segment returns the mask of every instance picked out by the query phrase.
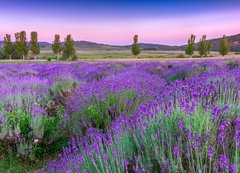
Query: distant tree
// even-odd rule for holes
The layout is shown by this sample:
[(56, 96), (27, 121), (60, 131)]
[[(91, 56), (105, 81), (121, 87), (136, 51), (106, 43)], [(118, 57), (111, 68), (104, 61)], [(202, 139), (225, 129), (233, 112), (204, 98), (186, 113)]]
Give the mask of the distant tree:
[(227, 37), (226, 37), (224, 34), (220, 44), (220, 48), (219, 51), (222, 56), (224, 56), (228, 54), (230, 46), (229, 45)]
[(207, 52), (207, 48), (206, 35), (203, 35), (202, 38), (199, 43), (198, 50), (199, 48), (199, 53), (201, 57), (206, 56)]
[(4, 54), (8, 56), (10, 60), (12, 60), (12, 56), (14, 48), (13, 49), (13, 45), (11, 41), (11, 36), (9, 34), (5, 34), (7, 35), (4, 37), (4, 44), (3, 48)]
[(2, 49), (0, 47), (0, 59), (4, 59), (5, 57), (5, 55)]
[(32, 33), (31, 31), (31, 37), (29, 50), (31, 51), (33, 55), (35, 60), (36, 60), (38, 54), (39, 56), (40, 52), (40, 46), (38, 42), (38, 36), (37, 32), (33, 31)]
[(192, 58), (192, 56), (194, 53), (194, 49), (196, 36), (192, 34), (190, 39), (188, 40), (188, 44), (186, 49), (185, 52), (186, 54), (190, 55), (190, 58)]
[(70, 34), (68, 35), (67, 36), (64, 43), (63, 54), (63, 59), (66, 59), (64, 58), (71, 60), (72, 60), (72, 58), (75, 54), (76, 53), (74, 45), (74, 41), (71, 36)]
[(60, 39), (60, 35), (56, 34), (54, 40), (54, 41), (52, 45), (52, 49), (54, 54), (57, 54), (57, 58), (59, 62), (59, 60), (60, 54), (62, 50)]
[(28, 48), (27, 42), (26, 33), (25, 31), (21, 31), (20, 33), (16, 33), (15, 36), (16, 40), (14, 46), (14, 47), (16, 50), (16, 54), (22, 56), (23, 61), (28, 54), (29, 49)]
[(133, 55), (137, 56), (138, 55), (141, 53), (140, 44), (139, 46), (138, 39), (138, 35), (135, 35), (133, 41), (134, 39), (134, 43), (132, 45), (132, 51)]
[(209, 56), (213, 46), (211, 41), (209, 41), (211, 40), (207, 41), (207, 49), (206, 56)]
[(20, 33), (15, 33), (15, 42), (13, 46), (14, 48), (14, 54), (15, 58), (19, 58), (23, 55), (21, 55), (21, 51), (20, 48), (21, 50), (20, 45)]

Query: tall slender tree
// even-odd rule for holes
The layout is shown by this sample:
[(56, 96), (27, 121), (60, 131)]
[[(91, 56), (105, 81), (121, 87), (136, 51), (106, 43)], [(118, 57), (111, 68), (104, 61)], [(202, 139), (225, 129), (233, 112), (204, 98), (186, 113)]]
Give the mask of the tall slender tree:
[(10, 61), (11, 59), (12, 61), (12, 56), (13, 52), (14, 48), (13, 50), (13, 45), (11, 41), (11, 36), (9, 34), (5, 34), (7, 35), (4, 37), (4, 47), (3, 48), (4, 54), (8, 56)]
[(17, 52), (21, 55), (23, 60), (25, 60), (25, 58), (28, 54), (29, 50), (27, 43), (27, 41), (26, 32), (24, 31), (19, 32), (21, 33), (17, 33), (15, 34), (16, 40), (16, 45), (15, 45), (17, 49)]
[(185, 52), (186, 54), (190, 55), (190, 58), (192, 58), (192, 56), (194, 53), (195, 46), (195, 42), (196, 36), (192, 34), (189, 40), (188, 39), (188, 44), (186, 49)]
[(20, 33), (15, 33), (15, 42), (13, 46), (14, 48), (14, 56), (16, 56), (16, 58), (21, 58), (22, 55), (21, 52), (20, 48), (21, 50), (20, 45)]
[(227, 55), (229, 51), (229, 47), (230, 48), (228, 40), (226, 36), (224, 34), (223, 36), (220, 44), (219, 51), (222, 56), (223, 56)]
[(38, 54), (39, 56), (40, 52), (40, 46), (38, 42), (38, 35), (36, 31), (35, 31), (31, 32), (31, 34), (30, 46), (29, 48), (33, 55), (35, 60), (36, 60)]
[(207, 56), (210, 56), (210, 52), (211, 52), (213, 46), (211, 41), (209, 41), (211, 40), (207, 41), (207, 50), (206, 54), (207, 52)]
[(57, 54), (57, 58), (59, 62), (59, 60), (61, 51), (62, 51), (60, 39), (60, 35), (56, 34), (54, 40), (54, 41), (52, 45), (52, 49), (54, 54)]
[(65, 60), (65, 57), (70, 60), (72, 60), (72, 59), (76, 52), (75, 49), (74, 45), (74, 41), (71, 36), (70, 33), (68, 36), (67, 34), (66, 40), (65, 38), (63, 53), (63, 57)]
[(133, 39), (134, 43), (132, 45), (132, 52), (134, 56), (135, 54), (136, 58), (141, 52), (140, 46), (138, 42), (138, 35), (136, 34)]
[(199, 48), (199, 53), (201, 57), (206, 56), (207, 52), (207, 48), (206, 35), (203, 35), (202, 38), (199, 43), (198, 50)]

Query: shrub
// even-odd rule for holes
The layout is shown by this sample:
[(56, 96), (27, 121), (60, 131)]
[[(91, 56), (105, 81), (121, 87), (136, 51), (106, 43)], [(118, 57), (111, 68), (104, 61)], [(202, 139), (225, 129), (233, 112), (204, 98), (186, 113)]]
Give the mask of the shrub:
[(50, 61), (48, 62), (52, 61), (52, 58), (51, 57), (47, 57), (47, 61)]
[(64, 126), (60, 128), (60, 125), (63, 121), (62, 117), (59, 114), (55, 117), (48, 117), (43, 114), (36, 115), (26, 114), (19, 112), (14, 112), (10, 113), (5, 113), (0, 115), (1, 116), (0, 141), (2, 146), (9, 148), (9, 152), (16, 153), (16, 156), (24, 158), (28, 158), (31, 160), (36, 160), (36, 154), (40, 155), (51, 144), (57, 141), (61, 138), (63, 138), (66, 133), (63, 133)]
[(78, 60), (78, 56), (76, 54), (72, 56), (71, 61), (77, 61)]
[(235, 61), (236, 62), (233, 61), (229, 61), (231, 62), (227, 62), (226, 65), (231, 69), (238, 68), (239, 66), (239, 62)]
[[(138, 106), (142, 101), (138, 98), (137, 93), (133, 90), (127, 90), (129, 91), (124, 91), (117, 93), (110, 93), (103, 97), (101, 95), (97, 96), (93, 96), (89, 98), (86, 98), (86, 104), (82, 105), (80, 105), (81, 109), (72, 115), (71, 114), (71, 119), (72, 125), (71, 129), (77, 130), (80, 134), (83, 132), (85, 132), (88, 128), (93, 127), (97, 129), (105, 129), (110, 126), (110, 122), (114, 120), (122, 114), (127, 115), (133, 114), (136, 110)], [(75, 123), (79, 124), (86, 124), (83, 126), (79, 126)]]
[(187, 76), (188, 78), (188, 73), (184, 70), (182, 70), (178, 72), (177, 73), (170, 76), (165, 80), (168, 82), (174, 81), (177, 80), (184, 80)]

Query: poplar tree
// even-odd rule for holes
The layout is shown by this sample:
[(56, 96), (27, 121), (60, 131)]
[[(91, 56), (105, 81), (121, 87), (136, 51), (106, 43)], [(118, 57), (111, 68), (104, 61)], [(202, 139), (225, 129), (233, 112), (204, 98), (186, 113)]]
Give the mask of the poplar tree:
[(207, 56), (209, 56), (213, 46), (211, 41), (209, 41), (211, 40), (207, 41)]
[(74, 41), (72, 38), (70, 34), (68, 35), (67, 36), (64, 43), (63, 56), (64, 60), (66, 58), (70, 60), (72, 60), (72, 58), (75, 54), (76, 50), (75, 52)]
[(207, 55), (207, 48), (206, 35), (203, 35), (201, 41), (200, 39), (199, 46), (198, 47), (200, 56), (202, 57)]
[(59, 62), (59, 60), (60, 54), (62, 50), (61, 45), (60, 39), (60, 35), (56, 34), (54, 40), (54, 41), (52, 45), (52, 49), (54, 54), (57, 54), (57, 58)]
[(219, 51), (222, 56), (224, 56), (228, 54), (230, 46), (229, 45), (227, 37), (226, 37), (224, 34), (220, 44)]
[(27, 41), (26, 32), (24, 31), (19, 32), (21, 33), (16, 33), (15, 36), (16, 40), (14, 48), (15, 47), (18, 55), (19, 54), (21, 55), (23, 60), (25, 59), (25, 58), (28, 54), (29, 49), (28, 48)]
[(190, 55), (190, 58), (192, 58), (192, 56), (194, 53), (194, 49), (196, 36), (192, 34), (190, 39), (188, 40), (188, 44), (186, 49), (185, 52), (186, 54)]
[(14, 48), (14, 56), (16, 56), (16, 58), (20, 58), (22, 55), (21, 56), (20, 43), (20, 33), (15, 33), (15, 42), (13, 46)]
[(138, 54), (139, 55), (141, 51), (140, 46), (138, 42), (138, 35), (135, 35), (133, 39), (134, 41), (134, 43), (132, 45), (132, 52), (134, 56), (135, 54), (136, 58)]
[(11, 36), (9, 34), (5, 34), (7, 35), (4, 37), (4, 47), (3, 48), (4, 54), (8, 56), (10, 60), (12, 60), (12, 56), (14, 48), (13, 49), (13, 45), (11, 41)]
[(38, 54), (39, 56), (40, 52), (40, 46), (38, 42), (38, 36), (37, 32), (34, 31), (32, 32), (31, 33), (30, 47), (29, 48), (33, 55), (35, 60), (36, 60)]

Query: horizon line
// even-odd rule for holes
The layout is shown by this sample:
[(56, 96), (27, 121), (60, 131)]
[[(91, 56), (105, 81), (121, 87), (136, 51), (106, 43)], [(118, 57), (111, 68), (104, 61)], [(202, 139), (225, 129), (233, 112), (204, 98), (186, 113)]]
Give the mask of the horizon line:
[[(132, 43), (117, 44), (115, 43), (107, 43), (95, 41), (85, 40), (74, 40), (74, 39), (73, 37), (74, 42), (88, 42), (93, 43), (106, 45), (113, 46), (128, 46), (132, 44)], [(182, 43), (183, 44), (169, 44), (153, 42), (139, 42), (139, 44), (153, 44), (160, 45), (175, 46), (179, 46), (186, 45)], [(52, 44), (52, 43), (54, 40), (54, 38), (52, 42), (51, 42), (44, 40), (40, 40), (37, 42), (41, 43), (46, 42), (44, 43)], [(219, 36), (217, 37), (213, 37), (206, 40), (212, 40), (221, 38), (223, 36)], [(240, 33), (236, 33), (238, 34), (225, 35), (224, 33), (225, 36), (229, 37), (237, 35), (240, 35)], [(0, 42), (4, 42), (4, 40), (0, 40)], [(187, 39), (189, 38), (186, 38), (186, 43), (187, 45)], [(27, 39), (27, 42), (31, 41)], [(13, 44), (16, 41), (12, 41)], [(61, 43), (64, 43), (64, 41), (61, 41)], [(200, 41), (195, 42), (197, 43)], [(10, 34), (11, 36), (13, 35), (11, 34)], [(71, 33), (70, 35), (72, 35)], [(195, 35), (194, 33), (193, 35)], [(65, 40), (65, 37), (64, 38)]]

